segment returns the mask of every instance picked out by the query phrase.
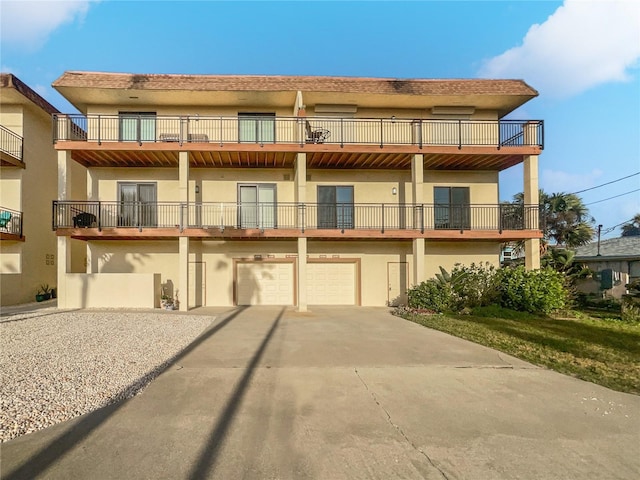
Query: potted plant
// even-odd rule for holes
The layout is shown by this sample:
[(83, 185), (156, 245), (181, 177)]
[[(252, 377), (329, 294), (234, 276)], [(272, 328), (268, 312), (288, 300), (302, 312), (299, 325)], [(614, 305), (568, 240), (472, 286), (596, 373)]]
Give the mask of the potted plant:
[(40, 302), (51, 299), (51, 289), (48, 284), (41, 284), (38, 289), (36, 295), (36, 302)]

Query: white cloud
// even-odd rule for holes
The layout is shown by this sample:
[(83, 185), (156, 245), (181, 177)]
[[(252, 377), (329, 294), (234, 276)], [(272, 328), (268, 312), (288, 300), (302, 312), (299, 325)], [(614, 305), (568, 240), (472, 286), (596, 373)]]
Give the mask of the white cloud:
[(55, 0), (25, 1), (1, 0), (0, 5), (0, 19), (1, 41), (7, 44), (18, 45), (29, 50), (36, 49), (43, 45), (51, 33), (64, 24), (73, 22), (77, 19), (83, 19), (89, 8), (91, 0), (75, 0), (59, 1)]
[(545, 192), (549, 194), (562, 192), (566, 193), (570, 193), (589, 188), (596, 185), (599, 178), (603, 176), (603, 171), (595, 169), (590, 172), (582, 173), (573, 173), (544, 169), (540, 177), (540, 186)]
[(640, 3), (636, 0), (615, 0), (605, 1), (565, 0), (564, 4), (560, 7), (543, 23), (532, 25), (523, 40), (522, 44), (486, 61), (480, 69), (479, 76), (486, 78), (523, 78), (543, 94), (557, 97), (565, 97), (577, 94), (603, 83), (626, 81), (630, 79), (630, 70), (638, 67), (640, 56)]

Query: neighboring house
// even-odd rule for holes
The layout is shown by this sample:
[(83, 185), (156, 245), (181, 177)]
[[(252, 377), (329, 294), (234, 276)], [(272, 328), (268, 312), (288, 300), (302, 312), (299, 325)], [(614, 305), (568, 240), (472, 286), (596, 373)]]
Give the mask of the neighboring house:
[(40, 284), (56, 285), (56, 260), (57, 250), (55, 233), (51, 231), (51, 208), (50, 197), (57, 194), (57, 154), (51, 142), (52, 120), (51, 115), (59, 112), (52, 105), (19, 79), (11, 74), (0, 74), (0, 305), (8, 305), (35, 301), (35, 295)]
[[(441, 266), (484, 261), (499, 265), (502, 243), (525, 239), (527, 267), (539, 267), (538, 157), (543, 147), (543, 123), (536, 120), (502, 120), (505, 116), (538, 94), (521, 80), (405, 80), (377, 78), (120, 74), (70, 71), (52, 84), (82, 114), (54, 115), (55, 147), (58, 151), (59, 194), (53, 205), (53, 225), (58, 234), (59, 306), (158, 306), (160, 293), (178, 294), (182, 309), (198, 305), (238, 305), (261, 304), (296, 305), (301, 310), (316, 304), (382, 306), (404, 301), (407, 288), (433, 276)], [(525, 207), (499, 205), (499, 171), (523, 163)], [(78, 262), (72, 243), (80, 241), (87, 245)], [(74, 193), (77, 184), (87, 188), (85, 194)], [(83, 174), (67, 172), (81, 164)], [(83, 274), (72, 266), (86, 262)]]
[(596, 278), (582, 281), (578, 286), (579, 290), (585, 293), (593, 293), (618, 298), (627, 292), (625, 285), (636, 279), (640, 279), (640, 236), (630, 236), (603, 240), (599, 244), (594, 243), (576, 248), (575, 261), (582, 263), (598, 274)]

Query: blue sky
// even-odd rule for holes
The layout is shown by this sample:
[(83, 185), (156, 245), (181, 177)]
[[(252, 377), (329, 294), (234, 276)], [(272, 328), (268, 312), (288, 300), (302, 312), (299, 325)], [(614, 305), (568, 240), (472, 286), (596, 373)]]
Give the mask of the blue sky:
[[(14, 73), (65, 113), (75, 111), (49, 85), (66, 70), (82, 70), (144, 73), (322, 75), (373, 76), (399, 78), (523, 78), (541, 94), (509, 117), (545, 120), (545, 150), (540, 158), (540, 185), (546, 192), (576, 192), (640, 172), (640, 2), (611, 0), (521, 1), (310, 2), (112, 1), (0, 1), (0, 64), (2, 71)], [(640, 190), (603, 202), (599, 201), (640, 188), (640, 174), (631, 178), (580, 194), (597, 222), (608, 229), (640, 212)], [(501, 173), (500, 193), (503, 200), (522, 190), (522, 168), (516, 167)], [(604, 237), (619, 235), (619, 228)]]

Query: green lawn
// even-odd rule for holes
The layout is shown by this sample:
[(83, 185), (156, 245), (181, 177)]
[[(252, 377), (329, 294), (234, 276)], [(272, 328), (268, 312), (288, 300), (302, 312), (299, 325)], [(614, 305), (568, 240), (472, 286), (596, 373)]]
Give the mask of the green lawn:
[(521, 359), (619, 391), (640, 394), (640, 323), (625, 323), (618, 320), (585, 316), (580, 318), (564, 319), (543, 317), (491, 308), (482, 315), (423, 315), (404, 313), (403, 317), (427, 327), (442, 331), (501, 351)]

